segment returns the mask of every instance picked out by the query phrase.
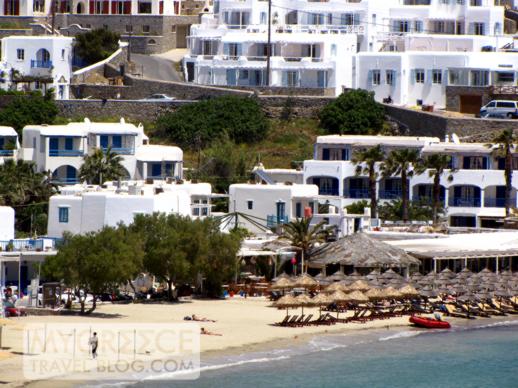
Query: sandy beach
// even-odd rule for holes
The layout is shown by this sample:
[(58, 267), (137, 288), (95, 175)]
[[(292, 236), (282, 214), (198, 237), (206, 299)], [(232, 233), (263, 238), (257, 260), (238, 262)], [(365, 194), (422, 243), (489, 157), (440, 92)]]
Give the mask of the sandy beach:
[[(298, 342), (318, 334), (348, 332), (352, 335), (359, 329), (376, 329), (408, 325), (408, 316), (399, 317), (362, 323), (339, 324), (328, 326), (309, 326), (293, 328), (273, 326), (273, 322), (281, 321), (287, 312), (268, 307), (272, 303), (263, 298), (236, 298), (227, 300), (196, 300), (174, 304), (140, 304), (118, 305), (107, 303), (101, 304), (93, 315), (87, 316), (33, 316), (2, 320), (0, 324), (3, 325), (2, 346), (3, 350), (0, 350), (0, 382), (14, 387), (26, 384), (22, 371), (22, 330), (26, 323), (46, 323), (51, 324), (56, 322), (90, 324), (95, 331), (95, 324), (106, 323), (116, 325), (120, 323), (176, 323), (184, 322), (183, 317), (194, 314), (217, 321), (199, 323), (209, 331), (221, 334), (221, 336), (201, 336), (201, 346), (202, 356), (219, 352), (248, 351), (254, 348)], [(318, 308), (306, 308), (304, 313), (318, 316)], [(477, 319), (479, 324), (483, 321), (489, 322), (493, 319)], [(42, 382), (38, 382), (37, 386), (47, 386)], [(54, 381), (51, 386), (62, 386)], [(299, 309), (293, 312), (301, 313)], [(458, 320), (448, 319), (453, 322)]]

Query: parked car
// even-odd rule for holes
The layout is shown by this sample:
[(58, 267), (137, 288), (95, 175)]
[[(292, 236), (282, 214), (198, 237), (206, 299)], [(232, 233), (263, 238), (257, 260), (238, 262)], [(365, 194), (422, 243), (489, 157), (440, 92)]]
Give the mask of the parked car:
[(149, 101), (171, 101), (175, 100), (175, 98), (167, 95), (165, 94), (154, 94), (142, 100)]
[(480, 117), (485, 118), (495, 117), (496, 118), (506, 118), (510, 119), (514, 118), (518, 118), (518, 101), (506, 100), (492, 100), (487, 104), (480, 109)]

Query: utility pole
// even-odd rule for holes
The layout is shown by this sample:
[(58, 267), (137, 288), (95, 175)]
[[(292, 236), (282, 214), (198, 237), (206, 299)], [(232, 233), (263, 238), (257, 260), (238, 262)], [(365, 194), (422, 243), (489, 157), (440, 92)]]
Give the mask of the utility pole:
[(127, 54), (127, 61), (130, 62), (131, 62), (131, 44), (133, 28), (132, 19), (132, 9), (130, 5), (130, 18), (129, 16), (130, 24), (130, 28), (128, 41)]
[(270, 86), (271, 58), (271, 14), (272, 0), (268, 0), (268, 22), (267, 43), (267, 54), (266, 75), (266, 86)]

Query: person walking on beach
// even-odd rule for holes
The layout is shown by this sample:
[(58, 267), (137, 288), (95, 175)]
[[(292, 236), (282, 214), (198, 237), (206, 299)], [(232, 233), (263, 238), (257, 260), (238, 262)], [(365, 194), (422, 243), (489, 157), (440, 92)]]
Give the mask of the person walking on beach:
[(92, 358), (94, 359), (98, 358), (97, 357), (98, 339), (97, 334), (98, 333), (94, 332), (92, 337), (90, 338), (89, 343), (91, 350)]

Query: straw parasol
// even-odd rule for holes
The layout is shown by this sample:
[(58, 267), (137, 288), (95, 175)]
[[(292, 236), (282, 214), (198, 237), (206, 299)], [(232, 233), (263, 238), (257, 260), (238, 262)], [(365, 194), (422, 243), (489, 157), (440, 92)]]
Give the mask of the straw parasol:
[(305, 294), (300, 294), (302, 295), (298, 295), (295, 299), (299, 307), (302, 307), (302, 314), (304, 314), (304, 307), (307, 307), (315, 305), (314, 304), (313, 300), (307, 295)]
[(376, 300), (383, 299), (383, 295), (382, 291), (376, 288), (371, 288), (364, 294), (371, 300)]
[(410, 285), (406, 285), (399, 289), (399, 292), (404, 296), (410, 297), (417, 296), (418, 294), (417, 290), (413, 287)]
[(341, 281), (346, 279), (346, 275), (342, 272), (338, 270), (334, 273), (326, 278), (326, 280), (333, 281)]
[(295, 287), (308, 288), (316, 287), (319, 283), (309, 275), (307, 274), (303, 274), (295, 279), (293, 283)]
[(379, 278), (386, 279), (396, 279), (401, 278), (402, 280), (402, 276), (398, 274), (394, 271), (391, 269), (389, 269), (379, 276), (381, 277)]
[(273, 289), (285, 289), (292, 288), (294, 287), (294, 283), (288, 278), (284, 278), (284, 277), (276, 281), (271, 287)]
[(346, 295), (347, 299), (347, 301), (359, 303), (369, 302), (369, 299), (365, 294), (360, 291), (354, 291), (349, 294)]
[(290, 276), (288, 275), (284, 272), (271, 280), (274, 282), (275, 282), (283, 278), (288, 279), (290, 279)]
[(348, 291), (367, 291), (370, 287), (368, 283), (366, 281), (362, 280), (357, 280), (349, 286), (347, 288)]
[(323, 306), (327, 306), (333, 303), (333, 299), (329, 296), (322, 293), (317, 294), (312, 300), (313, 305), (319, 307), (319, 315), (321, 315), (322, 307)]
[(291, 308), (296, 307), (298, 306), (298, 302), (296, 298), (291, 295), (285, 295), (273, 303), (273, 307), (276, 307), (280, 309), (285, 308), (286, 308), (286, 315), (288, 315), (288, 309)]
[(339, 282), (334, 282), (325, 288), (325, 292), (332, 293), (336, 291), (342, 291), (342, 292), (346, 290), (346, 286), (343, 283)]
[(333, 294), (331, 294), (329, 298), (335, 303), (340, 303), (348, 301), (347, 296), (344, 292), (340, 290), (336, 290)]
[(402, 296), (402, 294), (397, 290), (392, 287), (387, 287), (386, 289), (382, 290), (384, 297), (387, 298), (395, 299), (403, 297)]

